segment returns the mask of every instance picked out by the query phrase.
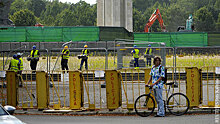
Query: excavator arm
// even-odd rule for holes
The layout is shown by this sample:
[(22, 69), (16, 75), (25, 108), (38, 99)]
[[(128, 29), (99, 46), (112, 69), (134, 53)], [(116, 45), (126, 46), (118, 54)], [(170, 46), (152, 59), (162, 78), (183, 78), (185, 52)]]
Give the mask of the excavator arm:
[(145, 30), (145, 32), (149, 32), (149, 29), (153, 24), (156, 20), (157, 19), (158, 19), (160, 26), (163, 32), (165, 32), (165, 28), (162, 18), (161, 14), (159, 10), (160, 9), (156, 9), (152, 15), (151, 15), (150, 19), (149, 19), (147, 24), (145, 26), (144, 32)]

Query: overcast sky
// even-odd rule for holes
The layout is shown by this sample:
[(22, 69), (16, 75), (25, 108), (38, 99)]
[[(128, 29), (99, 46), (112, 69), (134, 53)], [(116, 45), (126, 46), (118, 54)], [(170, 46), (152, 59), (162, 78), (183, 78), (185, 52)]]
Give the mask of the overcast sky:
[[(80, 1), (81, 0), (59, 0), (59, 1), (64, 3), (67, 2), (76, 3)], [(96, 0), (82, 0), (90, 4), (95, 4), (96, 2)]]

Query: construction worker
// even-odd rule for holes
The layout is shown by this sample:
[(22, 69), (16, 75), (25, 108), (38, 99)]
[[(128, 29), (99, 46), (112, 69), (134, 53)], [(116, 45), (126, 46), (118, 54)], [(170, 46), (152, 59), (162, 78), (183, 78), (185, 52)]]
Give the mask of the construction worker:
[(139, 60), (139, 50), (138, 50), (136, 45), (134, 45), (134, 50), (131, 51), (132, 55), (133, 53), (134, 61), (134, 65), (135, 69), (139, 69), (138, 58)]
[(81, 70), (84, 62), (85, 62), (85, 69), (88, 70), (88, 63), (87, 65), (88, 61), (89, 50), (86, 48), (89, 46), (85, 45), (84, 44), (84, 49), (83, 49), (81, 54), (82, 58), (80, 66), (80, 69), (78, 70)]
[(36, 50), (36, 46), (34, 45), (30, 55), (31, 59), (32, 57), (30, 64), (31, 68), (33, 72), (31, 73), (35, 73), (36, 71), (37, 63), (39, 60), (39, 58), (40, 54), (38, 50)]
[(151, 66), (151, 60), (152, 52), (151, 45), (149, 43), (148, 48), (146, 48), (145, 54), (146, 58), (147, 66)]
[(17, 59), (17, 55), (15, 54), (14, 53), (13, 58), (10, 62), (8, 71), (9, 70), (11, 70), (17, 73), (20, 68), (19, 60)]
[(23, 60), (21, 56), (22, 54), (21, 53), (17, 53), (17, 59), (19, 60), (20, 68), (18, 72), (18, 74), (20, 74), (19, 80), (20, 84), (19, 82), (19, 87), (22, 87), (22, 81), (21, 77), (22, 79), (21, 75), (22, 77), (23, 64)]
[(62, 54), (61, 65), (63, 72), (64, 73), (65, 73), (65, 69), (66, 69), (68, 73), (68, 64), (69, 54), (70, 54), (67, 44), (62, 51)]

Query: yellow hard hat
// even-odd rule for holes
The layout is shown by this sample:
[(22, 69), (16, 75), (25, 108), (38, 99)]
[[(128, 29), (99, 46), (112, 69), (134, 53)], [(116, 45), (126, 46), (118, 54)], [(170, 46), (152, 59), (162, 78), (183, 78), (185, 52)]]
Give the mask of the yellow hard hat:
[(86, 48), (89, 46), (85, 45), (83, 46)]
[(68, 46), (67, 45), (63, 48), (68, 49)]

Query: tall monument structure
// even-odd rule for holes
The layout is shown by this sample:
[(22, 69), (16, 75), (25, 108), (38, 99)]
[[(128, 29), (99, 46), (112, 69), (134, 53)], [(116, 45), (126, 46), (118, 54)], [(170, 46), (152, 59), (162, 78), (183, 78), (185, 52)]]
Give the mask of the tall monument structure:
[(12, 21), (8, 19), (8, 14), (10, 10), (10, 7), (12, 0), (0, 0), (0, 26), (12, 26), (13, 24), (13, 22)]
[(97, 0), (97, 26), (106, 26), (121, 27), (125, 27), (128, 31), (133, 32), (133, 21), (132, 0)]

